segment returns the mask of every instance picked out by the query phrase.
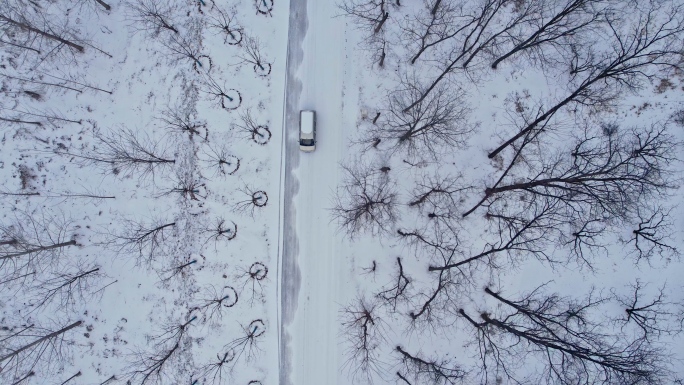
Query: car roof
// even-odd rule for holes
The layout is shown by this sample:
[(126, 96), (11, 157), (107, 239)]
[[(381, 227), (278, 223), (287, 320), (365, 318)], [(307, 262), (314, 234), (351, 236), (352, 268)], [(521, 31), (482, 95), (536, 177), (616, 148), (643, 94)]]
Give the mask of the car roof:
[(308, 134), (313, 132), (314, 122), (314, 111), (306, 110), (302, 110), (300, 113), (300, 129), (302, 133)]

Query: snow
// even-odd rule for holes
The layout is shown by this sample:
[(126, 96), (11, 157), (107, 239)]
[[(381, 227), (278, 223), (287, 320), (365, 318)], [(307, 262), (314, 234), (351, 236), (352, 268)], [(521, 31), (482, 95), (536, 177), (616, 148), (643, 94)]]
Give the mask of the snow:
[[(259, 37), (268, 67), (243, 62), (241, 48), (206, 25), (213, 6), (180, 1), (169, 2), (173, 19), (182, 36), (202, 41), (200, 63), (169, 57), (161, 41), (172, 32), (132, 34), (124, 1), (112, 1), (112, 12), (75, 10), (70, 16), (84, 35), (113, 57), (88, 48), (73, 70), (59, 63), (45, 69), (50, 74), (74, 73), (112, 94), (89, 89), (79, 94), (48, 89), (42, 102), (2, 95), (2, 107), (52, 108), (82, 124), (53, 123), (39, 127), (7, 126), (0, 142), (0, 192), (40, 192), (40, 196), (0, 196), (2, 226), (24, 214), (47, 214), (70, 221), (78, 247), (67, 249), (68, 267), (97, 265), (103, 274), (90, 301), (77, 302), (71, 309), (54, 306), (34, 314), (25, 305), (35, 300), (15, 287), (0, 293), (0, 325), (56, 321), (61, 325), (81, 319), (85, 324), (68, 337), (74, 342), (68, 364), (54, 373), (38, 371), (28, 384), (59, 384), (79, 370), (82, 374), (72, 384), (100, 384), (115, 375), (117, 383), (125, 383), (138, 351), (145, 354), (159, 350), (152, 337), (162, 335), (164, 327), (188, 323), (188, 336), (180, 341), (181, 349), (158, 382), (162, 384), (250, 384), (366, 384), (369, 380), (356, 372), (348, 351), (352, 336), (342, 325), (345, 307), (368, 300), (380, 290), (396, 284), (396, 259), (400, 258), (414, 288), (431, 288), (435, 277), (425, 268), (437, 259), (392, 237), (397, 229), (427, 228), (424, 213), (403, 206), (400, 218), (386, 233), (345, 236), (330, 213), (345, 173), (341, 165), (361, 161), (379, 169), (385, 166), (401, 202), (407, 202), (418, 179), (435, 175), (460, 175), (475, 191), (494, 182), (501, 164), (488, 160), (485, 153), (515, 130), (511, 104), (519, 102), (522, 109), (533, 110), (539, 96), (562, 97), (566, 92), (541, 71), (504, 63), (494, 72), (453, 82), (455, 87), (467, 84), (465, 101), (478, 128), (465, 145), (434, 159), (359, 143), (374, 116), (407, 67), (400, 59), (404, 46), (389, 47), (385, 68), (379, 69), (364, 49), (363, 34), (349, 17), (342, 17), (338, 2), (325, 0), (215, 2), (225, 10), (235, 9), (241, 37)], [(624, 288), (638, 278), (651, 283), (650, 293), (665, 283), (681, 289), (682, 263), (655, 261), (649, 266), (634, 266), (628, 258), (597, 261), (593, 271), (581, 266), (557, 269), (534, 260), (511, 263), (499, 277), (474, 271), (479, 286), (492, 285), (516, 295), (548, 281), (548, 288), (572, 295), (586, 294), (594, 287), (607, 291)], [(451, 333), (450, 326), (465, 327), (460, 320), (407, 325), (407, 314), (427, 297), (425, 290), (412, 292), (412, 299), (394, 311), (382, 313), (387, 339), (379, 346), (379, 370), (371, 376), (379, 383), (397, 383), (396, 345), (428, 356), (449, 355), (465, 365), (477, 361), (478, 350), (466, 333)], [(126, 129), (150, 138), (176, 162), (144, 178), (135, 173), (114, 175), (110, 166), (83, 161), (101, 148), (97, 133), (121, 133)], [(682, 108), (681, 89), (625, 97), (611, 116), (618, 121), (645, 125)], [(148, 263), (137, 263), (134, 251), (116, 248), (111, 236), (131, 230), (134, 221), (173, 223), (160, 253)], [(463, 249), (482, 251), (492, 235), (481, 212), (460, 221)], [(298, 146), (301, 110), (315, 111), (317, 151), (303, 155)], [(203, 373), (202, 368), (231, 350), (247, 346), (220, 381)], [(198, 124), (199, 134), (170, 132), (160, 120), (176, 109)], [(488, 311), (496, 305), (466, 289), (459, 294), (458, 305), (472, 312)], [(221, 307), (220, 317), (200, 308), (208, 299), (233, 296), (233, 289), (240, 299), (233, 307)], [(241, 163), (234, 173), (221, 174), (212, 157), (223, 149)], [(206, 231), (220, 221), (237, 229), (235, 239), (211, 238)], [(675, 243), (682, 245), (684, 205), (673, 208)], [(210, 79), (229, 90), (230, 99), (211, 97), (206, 85)], [(422, 4), (406, 2), (390, 21), (407, 19)], [(244, 133), (238, 127), (249, 110), (260, 130)], [(314, 113), (302, 112), (301, 131), (313, 126)], [(549, 143), (562, 143), (574, 137), (561, 132), (550, 134)], [(86, 192), (116, 197), (83, 199), (64, 195)], [(194, 183), (192, 191), (169, 192), (186, 179)], [(681, 336), (672, 337), (672, 354), (681, 358)], [(577, 116), (558, 114), (559, 126), (571, 126)], [(241, 338), (252, 333), (257, 347), (251, 350)], [(183, 273), (167, 280), (174, 267), (185, 264)], [(682, 189), (672, 191), (671, 202), (682, 201)], [(675, 290), (668, 299), (684, 302), (681, 292)], [(431, 71), (416, 67), (410, 70), (429, 78)], [(459, 203), (467, 206), (478, 194), (470, 194)], [(262, 208), (251, 205), (253, 196), (266, 203)], [(266, 272), (258, 281), (249, 274)], [(610, 252), (618, 255), (624, 251), (614, 247)]]
[(300, 112), (300, 130), (302, 134), (312, 134), (314, 127), (314, 117), (315, 111), (308, 111), (304, 110)]

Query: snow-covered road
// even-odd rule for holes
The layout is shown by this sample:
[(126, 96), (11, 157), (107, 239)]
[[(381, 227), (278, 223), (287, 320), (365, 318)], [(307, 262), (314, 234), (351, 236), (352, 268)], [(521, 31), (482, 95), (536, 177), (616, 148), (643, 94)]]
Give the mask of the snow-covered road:
[[(336, 225), (330, 222), (331, 197), (340, 177), (339, 164), (345, 155), (347, 143), (343, 109), (345, 52), (344, 19), (333, 17), (338, 13), (334, 1), (290, 0), (290, 15), (285, 117), (286, 142), (284, 146), (285, 163), (283, 173), (283, 236), (281, 258), (281, 341), (280, 384), (338, 384), (341, 359), (340, 348), (337, 342), (338, 328), (338, 307), (346, 293), (344, 289), (346, 272), (340, 237), (336, 233)], [(317, 150), (310, 154), (300, 154), (297, 145), (299, 109), (311, 109), (317, 111)]]

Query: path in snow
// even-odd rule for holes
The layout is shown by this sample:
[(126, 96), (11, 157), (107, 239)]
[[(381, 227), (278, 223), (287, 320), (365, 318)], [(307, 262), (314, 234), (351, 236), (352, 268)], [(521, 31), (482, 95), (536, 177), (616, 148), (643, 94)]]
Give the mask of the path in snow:
[[(345, 268), (340, 254), (341, 244), (336, 233), (335, 224), (330, 222), (331, 195), (341, 177), (339, 166), (347, 145), (342, 113), (344, 49), (344, 21), (334, 17), (338, 11), (334, 2), (322, 1), (291, 0), (288, 46), (288, 64), (286, 86), (285, 126), (286, 130), (283, 209), (283, 234), (281, 276), (281, 308), (282, 312), (281, 341), (280, 384), (337, 384), (340, 364), (340, 349), (337, 343), (338, 323), (338, 309)], [(317, 150), (310, 154), (300, 154), (297, 146), (298, 126), (298, 112), (302, 109), (312, 109), (317, 111)]]
[(281, 311), (280, 323), (279, 350), (280, 363), (279, 374), (279, 385), (291, 385), (292, 359), (292, 336), (287, 326), (292, 324), (297, 306), (297, 302), (301, 281), (301, 274), (297, 261), (299, 247), (297, 237), (295, 216), (296, 212), (293, 199), (299, 190), (299, 180), (292, 175), (292, 170), (298, 167), (299, 163), (298, 134), (298, 114), (302, 84), (296, 73), (303, 60), (302, 42), (307, 29), (307, 17), (306, 0), (290, 0), (287, 59), (283, 129), (283, 144), (282, 155), (284, 159), (284, 167), (281, 167), (281, 239), (279, 265), (280, 305)]

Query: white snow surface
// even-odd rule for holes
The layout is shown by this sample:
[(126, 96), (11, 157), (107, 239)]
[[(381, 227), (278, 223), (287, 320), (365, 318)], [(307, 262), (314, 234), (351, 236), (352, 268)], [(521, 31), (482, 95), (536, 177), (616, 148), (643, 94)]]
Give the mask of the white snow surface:
[[(406, 201), (415, 180), (430, 172), (460, 173), (479, 186), (490, 183), (498, 166), (486, 158), (487, 151), (513, 130), (503, 102), (512, 91), (537, 95), (563, 95), (558, 86), (538, 72), (508, 64), (467, 91), (473, 121), (481, 124), (466, 147), (446, 154), (438, 163), (427, 161), (410, 167), (401, 155), (389, 156), (370, 151), (361, 156), (359, 146), (350, 144), (370, 123), (380, 102), (396, 83), (402, 47), (391, 47), (383, 70), (370, 61), (363, 47), (362, 34), (333, 0), (275, 0), (272, 12), (258, 14), (252, 1), (215, 1), (222, 9), (234, 9), (246, 35), (259, 37), (272, 72), (261, 77), (252, 64), (240, 63), (240, 50), (202, 24), (213, 8), (182, 0), (170, 2), (180, 34), (199, 33), (201, 53), (212, 58), (197, 69), (186, 59), (170, 61), (159, 38), (129, 31), (124, 2), (111, 0), (112, 12), (97, 11), (77, 22), (82, 33), (112, 57), (88, 48), (79, 65), (87, 82), (112, 91), (112, 95), (92, 90), (76, 93), (48, 91), (44, 101), (19, 99), (20, 106), (55, 109), (66, 117), (83, 120), (81, 124), (58, 123), (40, 127), (6, 126), (0, 145), (0, 178), (3, 192), (40, 192), (39, 196), (0, 196), (2, 225), (11, 222), (18, 212), (48, 213), (70, 219), (78, 246), (66, 251), (71, 263), (98, 265), (105, 276), (95, 287), (102, 288), (93, 301), (76, 303), (70, 310), (56, 306), (38, 314), (26, 314), (30, 297), (6, 290), (0, 299), (0, 323), (84, 321), (72, 335), (71, 360), (54, 375), (38, 372), (26, 384), (59, 384), (80, 370), (82, 375), (68, 384), (100, 384), (115, 375), (112, 383), (125, 384), (137, 351), (155, 351), (149, 337), (160, 334), (165, 324), (177, 325), (196, 317), (159, 384), (240, 384), (323, 385), (366, 384), (367, 379), (355, 375), (347, 356), (349, 340), (340, 326), (342, 308), (394, 282), (396, 257), (401, 257), (413, 281), (429, 286), (434, 280), (425, 267), (433, 262), (390, 236), (362, 234), (352, 240), (344, 236), (331, 216), (332, 200), (344, 176), (341, 164), (360, 159), (378, 166), (390, 166), (402, 201)], [(569, 269), (560, 274), (537, 261), (521, 263), (490, 283), (519, 294), (553, 279), (553, 288), (575, 296), (591, 288), (623, 288), (638, 277), (657, 287), (665, 282), (682, 289), (682, 263), (658, 264), (642, 271), (625, 258), (599, 262), (595, 273)], [(145, 180), (85, 164), (74, 156), (56, 155), (54, 151), (85, 155), (94, 151), (96, 130), (121, 130), (123, 126), (161, 141), (177, 163)], [(433, 329), (405, 329), (402, 318), (426, 293), (419, 294), (396, 314), (386, 315), (387, 343), (380, 347), (380, 370), (372, 376), (377, 383), (398, 383), (394, 346), (401, 345), (415, 352), (455, 356), (465, 364), (477, 359), (476, 345), (466, 346), (467, 336), (435, 333)], [(132, 219), (148, 223), (157, 218), (175, 223), (171, 238), (149, 268), (135, 265), (134, 258), (107, 245), (108, 234), (125, 232)], [(613, 118), (638, 125), (669, 114), (682, 106), (681, 77), (677, 89), (626, 98)], [(220, 382), (201, 374), (202, 367), (220, 357), (231, 342), (246, 334), (252, 321), (262, 319), (265, 329), (252, 352), (246, 349)], [(207, 122), (200, 135), (171, 133), (158, 121), (165, 107), (182, 109), (194, 121)], [(316, 110), (317, 144), (314, 153), (300, 153), (297, 142), (299, 110)], [(222, 108), (202, 89), (208, 75), (241, 94), (242, 103), (235, 111)], [(236, 288), (240, 301), (217, 318), (193, 308), (227, 287)], [(259, 144), (234, 128), (249, 107), (257, 122), (268, 127), (272, 135), (266, 144)], [(208, 158), (221, 145), (241, 161), (235, 175), (218, 175)], [(462, 224), (472, 250), (480, 250), (486, 241), (484, 218), (473, 215)], [(219, 217), (238, 226), (236, 239), (213, 242), (204, 231)], [(251, 214), (234, 208), (257, 189), (268, 193), (268, 203)], [(186, 176), (196, 182), (196, 194), (161, 194)], [(684, 206), (674, 208), (674, 242), (683, 246)], [(256, 262), (268, 268), (267, 278), (256, 283), (243, 274)], [(172, 267), (196, 260), (191, 267), (165, 284), (160, 277)], [(422, 220), (419, 215), (405, 214), (392, 229), (413, 227)], [(117, 197), (113, 199), (66, 198), (60, 194), (87, 192)], [(462, 307), (484, 312), (490, 304), (463, 299)], [(679, 335), (670, 347), (675, 357), (682, 358), (684, 343)], [(34, 174), (27, 187), (20, 184), (20, 165)], [(670, 301), (684, 301), (681, 290), (671, 294)], [(675, 191), (671, 201), (682, 202), (681, 190)], [(17, 101), (3, 95), (3, 107)], [(404, 13), (422, 4), (404, 4)], [(47, 70), (60, 72), (64, 67), (55, 64)], [(376, 262), (376, 272), (365, 271)]]

